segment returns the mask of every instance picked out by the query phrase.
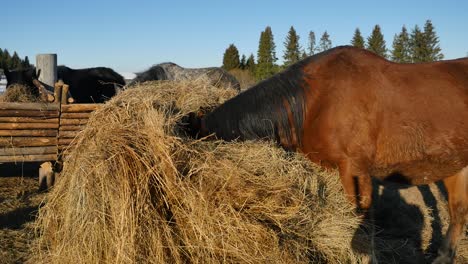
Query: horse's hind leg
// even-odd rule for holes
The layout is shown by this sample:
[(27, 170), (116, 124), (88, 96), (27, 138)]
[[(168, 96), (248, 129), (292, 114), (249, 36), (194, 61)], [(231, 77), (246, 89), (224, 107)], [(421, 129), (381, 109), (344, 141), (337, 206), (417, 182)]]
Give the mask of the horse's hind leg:
[(456, 175), (445, 179), (444, 183), (446, 187), (448, 195), (448, 201), (450, 217), (450, 224), (446, 236), (440, 249), (439, 250), (439, 255), (434, 262), (438, 264), (443, 263), (452, 263), (456, 252), (456, 248), (465, 231), (465, 226), (468, 215), (468, 166), (464, 170)]

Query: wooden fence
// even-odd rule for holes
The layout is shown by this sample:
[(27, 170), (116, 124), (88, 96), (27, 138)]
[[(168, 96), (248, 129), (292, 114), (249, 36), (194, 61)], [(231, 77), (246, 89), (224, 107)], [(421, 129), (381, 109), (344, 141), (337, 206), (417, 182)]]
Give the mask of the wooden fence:
[(59, 127), (60, 109), (60, 104), (30, 103), (0, 103), (0, 162), (20, 162), (43, 161), (55, 161), (58, 155), (57, 148), (57, 139)]
[(62, 154), (62, 151), (68, 148), (77, 134), (81, 131), (88, 120), (92, 112), (101, 106), (100, 104), (67, 104), (74, 100), (67, 96), (68, 92), (68, 86), (62, 83), (58, 83), (55, 86), (54, 96), (50, 97), (54, 102), (42, 103), (20, 103), (0, 102), (0, 163), (15, 162), (15, 163), (30, 162), (58, 161)]

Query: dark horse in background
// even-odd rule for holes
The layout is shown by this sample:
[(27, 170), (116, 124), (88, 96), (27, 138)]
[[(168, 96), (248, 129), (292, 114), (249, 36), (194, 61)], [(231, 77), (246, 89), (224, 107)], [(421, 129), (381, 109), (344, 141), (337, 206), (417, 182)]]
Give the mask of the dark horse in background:
[(216, 67), (202, 68), (184, 68), (172, 62), (168, 62), (152, 66), (152, 67), (145, 71), (137, 74), (137, 76), (130, 82), (129, 87), (137, 83), (142, 83), (147, 81), (160, 80), (174, 80), (176, 81), (193, 80), (204, 78), (209, 81), (211, 85), (222, 88), (231, 88), (240, 91), (240, 85), (237, 79), (229, 73), (221, 68)]
[(427, 184), (442, 180), (447, 189), (449, 210), (451, 218), (449, 228), (435, 263), (451, 263), (455, 255), (457, 244), (464, 234), (468, 210), (468, 59), (464, 59), (416, 64), (399, 64), (388, 61), (370, 52), (352, 47), (338, 47), (303, 60), (224, 103), (202, 118), (192, 112), (187, 119), (189, 131), (200, 138), (213, 134), (218, 138), (228, 140), (274, 139), (287, 150), (303, 152), (311, 161), (327, 167), (338, 167), (342, 184), (348, 198), (361, 210), (370, 209), (372, 193), (371, 177), (386, 181), (397, 181), (415, 185)]
[[(74, 69), (64, 66), (58, 66), (57, 69), (58, 79), (61, 79), (64, 83), (69, 85), (69, 90), (70, 94), (74, 99), (76, 103), (102, 103), (109, 99), (116, 94), (119, 87), (123, 87), (125, 84), (124, 78), (110, 68), (101, 67), (81, 69)], [(31, 87), (33, 94), (36, 94), (37, 87), (32, 82), (40, 77), (36, 72), (36, 68), (28, 68), (30, 69), (10, 71), (6, 70), (5, 74), (7, 78), (7, 87), (13, 84), (18, 83)]]
[(7, 69), (4, 69), (4, 73), (6, 77), (7, 83), (7, 88), (12, 85), (15, 84), (20, 84), (31, 88), (33, 90), (31, 91), (33, 95), (39, 95), (39, 93), (38, 88), (34, 85), (33, 81), (38, 79), (40, 75), (40, 69), (36, 74), (36, 69), (34, 68), (28, 68), (30, 69), (18, 70), (13, 70), (11, 71)]
[(101, 103), (106, 101), (115, 95), (119, 89), (125, 85), (125, 81), (123, 77), (110, 68), (101, 67), (80, 69), (74, 69), (64, 66), (57, 66), (58, 79), (62, 79), (64, 83), (69, 85), (69, 90), (76, 103)]

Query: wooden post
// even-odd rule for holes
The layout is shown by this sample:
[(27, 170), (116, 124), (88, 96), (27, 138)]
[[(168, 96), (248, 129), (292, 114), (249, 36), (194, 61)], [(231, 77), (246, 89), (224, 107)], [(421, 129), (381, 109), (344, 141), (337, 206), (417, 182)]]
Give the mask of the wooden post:
[(54, 102), (60, 104), (61, 102), (62, 91), (63, 83), (64, 82), (60, 81), (54, 84), (54, 95), (55, 99)]
[(36, 57), (36, 69), (38, 72), (40, 71), (39, 79), (42, 83), (46, 85), (46, 87), (49, 91), (53, 91), (54, 87), (55, 82), (56, 84), (57, 78), (57, 55), (55, 54), (38, 54)]
[(53, 166), (51, 162), (44, 162), (46, 163), (42, 163), (39, 169), (39, 190), (45, 190), (51, 188), (54, 183), (55, 179), (55, 174)]
[(63, 104), (67, 104), (68, 102), (69, 89), (69, 85), (65, 84), (62, 87), (61, 103)]

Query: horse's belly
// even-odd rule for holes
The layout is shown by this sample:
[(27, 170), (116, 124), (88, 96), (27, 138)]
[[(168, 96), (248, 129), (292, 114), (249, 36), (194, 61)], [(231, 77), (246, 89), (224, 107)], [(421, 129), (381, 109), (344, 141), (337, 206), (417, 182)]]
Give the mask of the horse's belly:
[(455, 159), (452, 161), (447, 161), (443, 162), (427, 159), (429, 160), (422, 160), (388, 165), (384, 167), (372, 167), (370, 170), (370, 174), (374, 177), (383, 181), (414, 185), (427, 184), (452, 176), (461, 171), (467, 164), (462, 164)]

